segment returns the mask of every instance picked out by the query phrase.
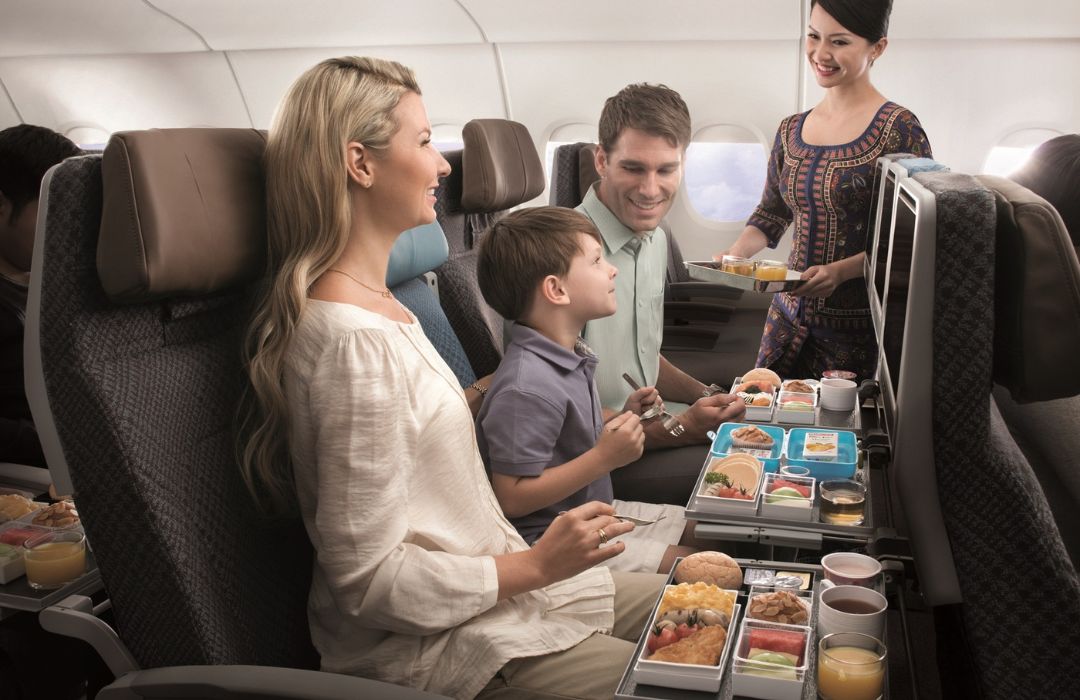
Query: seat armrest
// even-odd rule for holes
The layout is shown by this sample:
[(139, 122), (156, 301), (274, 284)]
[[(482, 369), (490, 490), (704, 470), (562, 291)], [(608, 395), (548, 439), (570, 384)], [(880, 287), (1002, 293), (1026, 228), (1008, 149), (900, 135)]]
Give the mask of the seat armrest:
[(100, 700), (148, 700), (156, 698), (201, 698), (205, 699), (274, 698), (293, 700), (355, 700), (361, 698), (384, 700), (436, 700), (444, 696), (364, 678), (333, 673), (287, 668), (241, 665), (219, 666), (180, 666), (134, 671), (123, 676), (101, 690), (96, 697)]
[(92, 601), (89, 597), (81, 595), (71, 595), (39, 612), (39, 621), (43, 629), (57, 634), (82, 640), (89, 644), (106, 664), (114, 676), (119, 677), (140, 667), (126, 646), (120, 639), (114, 629), (94, 614)]

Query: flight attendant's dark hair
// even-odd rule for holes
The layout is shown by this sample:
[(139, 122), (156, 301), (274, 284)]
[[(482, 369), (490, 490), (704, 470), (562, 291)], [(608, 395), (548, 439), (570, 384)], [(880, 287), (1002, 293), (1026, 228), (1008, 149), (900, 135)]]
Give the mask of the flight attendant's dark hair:
[(874, 43), (887, 36), (892, 4), (892, 0), (811, 0), (811, 9), (816, 5), (820, 5), (824, 10), (849, 31)]

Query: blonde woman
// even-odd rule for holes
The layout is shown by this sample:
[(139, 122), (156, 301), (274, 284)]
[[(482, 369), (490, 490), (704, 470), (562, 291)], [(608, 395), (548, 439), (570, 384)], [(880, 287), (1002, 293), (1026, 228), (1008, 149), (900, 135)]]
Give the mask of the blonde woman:
[(325, 670), (371, 677), (458, 697), (559, 697), (610, 698), (664, 578), (654, 575), (614, 575), (595, 565), (623, 551), (621, 542), (598, 546), (632, 529), (613, 517), (611, 506), (590, 502), (559, 517), (541, 540), (530, 549), (501, 513), (484, 472), (465, 395), (413, 317), (383, 285), (391, 246), (403, 230), (434, 220), (435, 187), (450, 167), (430, 142), (430, 127), (413, 72), (397, 63), (367, 58), (325, 60), (302, 75), (287, 93), (271, 128), (266, 155), (270, 275), (268, 291), (254, 315), (246, 349), (252, 391), (244, 407), (242, 469), (253, 496), (269, 508), (297, 506), (316, 552), (309, 606), (311, 633)]

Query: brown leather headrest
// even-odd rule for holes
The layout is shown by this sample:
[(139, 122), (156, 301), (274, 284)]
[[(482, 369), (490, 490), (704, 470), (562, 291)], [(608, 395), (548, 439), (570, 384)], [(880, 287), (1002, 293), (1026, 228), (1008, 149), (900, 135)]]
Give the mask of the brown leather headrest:
[(466, 212), (491, 212), (505, 210), (538, 196), (544, 190), (544, 173), (540, 159), (528, 130), (520, 123), (502, 119), (475, 119), (467, 123), (463, 130), (463, 173), (462, 205)]
[(145, 131), (118, 132), (112, 136), (102, 156), (103, 208), (97, 255), (98, 275), (108, 296), (115, 301), (141, 301), (168, 296), (207, 294), (256, 278), (264, 272), (266, 238), (264, 177), (262, 163), (266, 133), (251, 129), (157, 129)]
[(585, 144), (578, 150), (578, 181), (580, 198), (583, 200), (594, 183), (598, 181), (600, 177), (595, 165), (595, 154), (598, 147), (596, 144)]
[(1001, 177), (981, 175), (976, 178), (995, 194), (998, 212), (996, 251), (994, 370), (994, 380), (1007, 388), (1015, 400), (1025, 402), (1062, 398), (1080, 393), (1080, 363), (1076, 360), (1080, 349), (1080, 262), (1060, 215), (1048, 202), (1021, 185)]

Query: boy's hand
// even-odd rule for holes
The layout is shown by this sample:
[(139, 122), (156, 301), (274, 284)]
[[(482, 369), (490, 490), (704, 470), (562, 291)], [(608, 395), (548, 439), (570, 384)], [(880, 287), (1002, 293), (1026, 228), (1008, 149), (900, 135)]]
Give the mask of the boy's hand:
[(624, 412), (627, 411), (639, 416), (646, 410), (652, 407), (660, 398), (658, 391), (652, 386), (647, 386), (636, 390), (631, 393), (624, 404)]
[(594, 448), (605, 464), (609, 464), (611, 469), (619, 468), (636, 460), (642, 455), (644, 447), (644, 434), (639, 417), (628, 411), (613, 418), (604, 425), (598, 440)]

